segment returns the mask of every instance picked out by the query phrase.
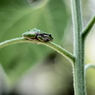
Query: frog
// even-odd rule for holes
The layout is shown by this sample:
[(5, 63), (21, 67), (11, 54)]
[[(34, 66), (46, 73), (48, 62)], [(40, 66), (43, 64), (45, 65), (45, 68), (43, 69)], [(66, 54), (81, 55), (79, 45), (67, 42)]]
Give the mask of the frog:
[(42, 31), (36, 28), (29, 30), (21, 35), (26, 39), (31, 40), (37, 40), (43, 42), (48, 42), (53, 40), (53, 39), (52, 35)]

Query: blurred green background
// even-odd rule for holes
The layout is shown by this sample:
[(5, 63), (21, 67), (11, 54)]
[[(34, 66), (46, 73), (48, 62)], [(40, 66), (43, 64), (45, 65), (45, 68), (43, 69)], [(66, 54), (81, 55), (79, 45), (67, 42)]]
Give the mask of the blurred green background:
[[(45, 46), (35, 44), (25, 43), (20, 43), (22, 44), (17, 44), (8, 46), (1, 49), (0, 50), (0, 95), (74, 95), (73, 89), (72, 68), (70, 63), (64, 58), (53, 50)], [(53, 41), (73, 53), (73, 31), (72, 26), (71, 13), (70, 0), (0, 0), (0, 42), (10, 39), (14, 38), (21, 37), (23, 33), (30, 29), (35, 28), (37, 28), (48, 33), (51, 33), (54, 39)], [(85, 64), (90, 63), (95, 63), (95, 32), (95, 28), (94, 26), (89, 35), (88, 35), (85, 46)], [(95, 12), (95, 1), (93, 0), (83, 0), (82, 4), (83, 10), (83, 15), (84, 27), (88, 22)], [(87, 73), (87, 89), (88, 95), (95, 95), (95, 71), (91, 68)]]

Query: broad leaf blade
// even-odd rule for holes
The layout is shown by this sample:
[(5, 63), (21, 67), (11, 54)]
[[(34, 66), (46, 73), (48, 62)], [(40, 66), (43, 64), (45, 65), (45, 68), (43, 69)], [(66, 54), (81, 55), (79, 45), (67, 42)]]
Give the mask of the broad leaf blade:
[[(19, 37), (20, 37), (22, 33), (27, 31), (28, 30), (37, 27), (35, 28), (41, 29), (41, 30), (52, 34), (54, 38), (54, 42), (61, 44), (60, 43), (62, 36), (63, 38), (64, 30), (66, 25), (67, 19), (67, 13), (65, 9), (64, 2), (63, 4), (62, 0), (51, 0), (48, 4), (48, 5), (46, 4), (43, 6), (39, 8), (33, 8), (22, 0), (1, 0), (0, 3), (0, 42), (5, 40), (14, 38)], [(0, 61), (5, 70), (12, 81), (13, 82), (23, 73), (36, 63), (40, 62), (39, 61), (44, 59), (47, 55), (51, 53), (51, 50), (53, 53), (53, 51), (45, 46), (38, 45), (34, 44), (22, 43), (23, 44), (18, 44), (9, 46), (4, 48), (0, 50)]]

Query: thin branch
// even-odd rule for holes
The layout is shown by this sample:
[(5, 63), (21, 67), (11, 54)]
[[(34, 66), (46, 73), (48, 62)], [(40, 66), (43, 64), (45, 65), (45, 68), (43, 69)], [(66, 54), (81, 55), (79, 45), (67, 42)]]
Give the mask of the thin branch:
[(42, 42), (35, 40), (28, 40), (23, 37), (19, 37), (21, 38), (16, 38), (2, 42), (1, 44), (0, 42), (0, 48), (2, 48), (6, 46), (18, 43), (22, 43), (27, 42), (31, 43), (42, 44), (47, 46), (51, 48), (59, 53), (66, 58), (72, 63), (74, 63), (75, 58), (74, 55), (69, 52), (60, 46), (55, 44), (56, 43), (50, 42)]
[(87, 25), (81, 33), (82, 37), (85, 39), (87, 35), (88, 34), (95, 23), (95, 15), (94, 15)]
[(0, 49), (9, 45), (15, 44), (18, 43), (27, 42), (31, 42), (29, 41), (24, 39), (24, 37), (19, 37), (21, 38), (16, 38), (8, 40), (5, 41), (0, 43)]
[(93, 68), (95, 69), (95, 64), (93, 63), (88, 63), (90, 64), (86, 64), (85, 67), (85, 71), (86, 73), (88, 69)]
[(74, 55), (69, 52), (65, 49), (58, 45), (52, 42), (47, 43), (45, 42), (43, 43), (42, 44), (47, 46), (53, 49), (59, 53), (66, 58), (72, 63), (74, 63), (75, 59)]

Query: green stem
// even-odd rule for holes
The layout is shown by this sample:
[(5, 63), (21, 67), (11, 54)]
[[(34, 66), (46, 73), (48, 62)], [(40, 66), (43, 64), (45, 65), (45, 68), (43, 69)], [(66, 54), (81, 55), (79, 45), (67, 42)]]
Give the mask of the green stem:
[(28, 42), (26, 41), (30, 42), (27, 40), (26, 40), (22, 37), (18, 38), (16, 38), (8, 40), (5, 41), (0, 43), (0, 49), (9, 45), (16, 44), (17, 43)]
[(27, 40), (23, 37), (19, 37), (21, 38), (16, 38), (2, 42), (1, 44), (0, 42), (0, 48), (2, 48), (9, 45), (13, 44), (26, 42), (33, 43), (42, 44), (47, 46), (53, 49), (58, 52), (63, 56), (67, 58), (71, 63), (74, 63), (75, 57), (74, 57), (72, 53), (71, 55), (71, 53), (64, 49), (60, 46), (55, 44), (56, 43), (50, 42), (42, 42), (35, 40)]
[(83, 39), (84, 38), (85, 39), (87, 35), (88, 34), (95, 23), (95, 15), (94, 15), (87, 25), (81, 33)]
[(73, 70), (74, 84), (74, 89), (75, 95), (86, 95), (86, 88), (85, 84), (84, 69), (84, 42), (81, 36), (80, 36), (82, 29), (83, 24), (82, 23), (82, 16), (81, 5), (81, 1), (79, 0), (71, 0), (72, 14), (73, 23), (73, 27), (74, 31), (73, 29), (74, 37), (74, 52), (75, 58), (76, 56), (74, 67), (73, 65)]
[(85, 67), (85, 71), (86, 73), (88, 69), (93, 68), (95, 69), (95, 64), (93, 63), (88, 63), (90, 64), (86, 64)]
[(58, 45), (52, 42), (46, 43), (47, 42), (43, 43), (42, 44), (47, 46), (53, 49), (59, 53), (66, 58), (72, 63), (74, 63), (75, 59), (74, 55), (69, 52), (65, 49)]

